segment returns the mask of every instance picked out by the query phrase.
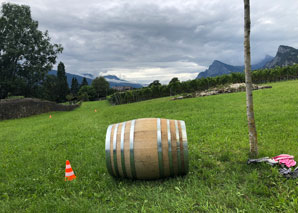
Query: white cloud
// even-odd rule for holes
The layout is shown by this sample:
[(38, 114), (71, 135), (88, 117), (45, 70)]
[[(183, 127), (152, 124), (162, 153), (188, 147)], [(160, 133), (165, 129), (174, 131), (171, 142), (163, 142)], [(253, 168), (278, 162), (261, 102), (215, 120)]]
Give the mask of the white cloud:
[(197, 75), (199, 71), (204, 71), (207, 67), (197, 65), (196, 63), (190, 62), (184, 62), (174, 62), (154, 63), (155, 67), (140, 67), (124, 69), (122, 68), (113, 68), (104, 73), (101, 73), (101, 75), (116, 75), (120, 77), (129, 81), (144, 83), (150, 83), (154, 80), (159, 80), (161, 83), (166, 84), (174, 77), (178, 77), (179, 80), (184, 81), (194, 79)]
[[(166, 83), (174, 77), (184, 80), (196, 77), (199, 72), (207, 68), (215, 59), (237, 65), (243, 64), (243, 1), (235, 0), (145, 0), (87, 0), (83, 1), (75, 0), (6, 0), (10, 2), (29, 5), (34, 19), (39, 21), (40, 30), (48, 30), (53, 42), (63, 44), (64, 52), (59, 56), (59, 60), (63, 61), (66, 66), (66, 71), (77, 74), (84, 73), (93, 73), (96, 77), (99, 73), (116, 74), (128, 80), (133, 80), (147, 83), (156, 80)], [(252, 56), (253, 62), (261, 59), (267, 54), (274, 55), (279, 45), (284, 44), (298, 48), (298, 30), (296, 22), (298, 7), (298, 0), (261, 0), (251, 0), (251, 9), (252, 26), (251, 35)]]

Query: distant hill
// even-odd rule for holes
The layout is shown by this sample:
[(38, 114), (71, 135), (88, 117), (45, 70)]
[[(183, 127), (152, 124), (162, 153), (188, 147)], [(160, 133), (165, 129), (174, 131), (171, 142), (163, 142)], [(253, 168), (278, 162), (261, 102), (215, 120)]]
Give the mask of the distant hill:
[[(215, 60), (209, 67), (208, 69), (203, 72), (199, 73), (200, 74), (196, 77), (198, 78), (211, 77), (218, 76), (235, 72), (243, 72), (244, 70), (244, 66), (235, 66), (227, 64), (217, 60)], [(252, 70), (255, 70), (263, 68), (267, 63), (273, 59), (273, 57), (268, 55), (266, 55), (266, 56), (263, 60), (256, 64), (252, 65)]]
[[(66, 72), (67, 80), (69, 87), (71, 86), (72, 78), (75, 77), (78, 81), (78, 82), (80, 85), (84, 77), (81, 77), (83, 76), (67, 73)], [(52, 70), (48, 72), (49, 75), (53, 75), (57, 76), (57, 72), (56, 70)], [(87, 78), (86, 78), (89, 85), (91, 84), (93, 79)]]
[(110, 86), (110, 87), (125, 86), (127, 86), (135, 88), (142, 88), (143, 86), (142, 84), (131, 82), (121, 79), (120, 80), (117, 76), (113, 75), (105, 75), (107, 76), (102, 76), (109, 82)]
[[(116, 76), (112, 75), (108, 75), (106, 76), (102, 76), (109, 82), (110, 86), (110, 87), (125, 86), (129, 86), (133, 88), (140, 88), (144, 86), (141, 84), (135, 83), (120, 79)], [(66, 73), (68, 85), (71, 86), (71, 82), (73, 77), (77, 78), (77, 79), (80, 85), (84, 77), (76, 74)], [(57, 75), (57, 71), (56, 70), (52, 70), (47, 73), (50, 75)], [(86, 78), (89, 85), (91, 85), (93, 79), (91, 78), (85, 77)], [(88, 74), (83, 74), (83, 75), (91, 77), (93, 77), (93, 75), (86, 73)]]
[(103, 77), (107, 78), (105, 79), (114, 80), (122, 80), (117, 77), (118, 76), (112, 75), (107, 75)]
[(295, 49), (295, 48), (283, 45), (280, 45), (277, 52), (276, 56), (270, 62), (266, 63), (265, 68), (272, 68), (276, 66), (281, 66), (279, 67), (293, 65), (298, 63), (298, 49)]
[(94, 79), (95, 78), (92, 74), (88, 73), (82, 73), (82, 76), (87, 78)]

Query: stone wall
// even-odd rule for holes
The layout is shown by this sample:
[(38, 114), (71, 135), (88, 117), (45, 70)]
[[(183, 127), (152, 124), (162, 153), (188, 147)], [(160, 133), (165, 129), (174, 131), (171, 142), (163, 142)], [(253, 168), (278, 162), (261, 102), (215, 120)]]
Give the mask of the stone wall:
[(70, 111), (78, 107), (80, 105), (63, 105), (48, 101), (36, 99), (28, 98), (25, 98), (21, 99), (11, 99), (13, 100), (8, 99), (0, 100), (0, 120), (12, 119), (26, 117), (33, 115), (35, 115), (52, 111)]

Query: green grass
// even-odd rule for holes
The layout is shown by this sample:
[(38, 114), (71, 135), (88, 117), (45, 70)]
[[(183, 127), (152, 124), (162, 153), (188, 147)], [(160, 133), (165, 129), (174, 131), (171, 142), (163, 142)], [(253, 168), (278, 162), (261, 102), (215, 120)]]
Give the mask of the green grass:
[[(83, 103), (81, 107), (71, 112), (53, 112), (27, 118), (0, 122), (0, 212), (164, 212), (298, 212), (298, 179), (286, 179), (280, 176), (277, 168), (265, 164), (257, 165), (245, 165), (249, 155), (248, 131), (246, 117), (245, 92), (173, 101), (168, 98), (164, 98), (126, 105), (110, 106), (106, 101)], [(105, 134), (109, 124), (145, 117), (158, 117), (172, 119), (180, 119), (186, 122), (190, 163), (189, 173), (187, 176), (154, 181), (137, 181), (113, 179), (107, 172), (105, 164)], [(278, 83), (272, 83), (272, 89), (254, 91), (255, 114), (258, 136), (260, 156), (275, 156), (282, 153), (298, 156), (298, 80)], [(76, 181), (64, 182), (65, 162), (68, 158), (77, 177)], [(51, 113), (53, 119), (48, 119)]]

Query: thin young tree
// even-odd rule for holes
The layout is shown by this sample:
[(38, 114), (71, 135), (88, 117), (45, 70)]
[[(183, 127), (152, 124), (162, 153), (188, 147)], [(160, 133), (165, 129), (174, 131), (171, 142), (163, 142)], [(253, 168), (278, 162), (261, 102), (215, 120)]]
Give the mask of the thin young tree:
[(251, 65), (250, 44), (250, 28), (251, 24), (250, 17), (250, 1), (248, 0), (244, 0), (244, 52), (245, 68), (245, 72), (246, 94), (246, 98), (247, 114), (248, 126), (249, 134), (250, 150), (251, 156), (256, 157), (258, 154), (257, 139), (257, 135), (254, 116), (253, 101), (253, 96), (252, 92), (253, 88), (252, 86)]

